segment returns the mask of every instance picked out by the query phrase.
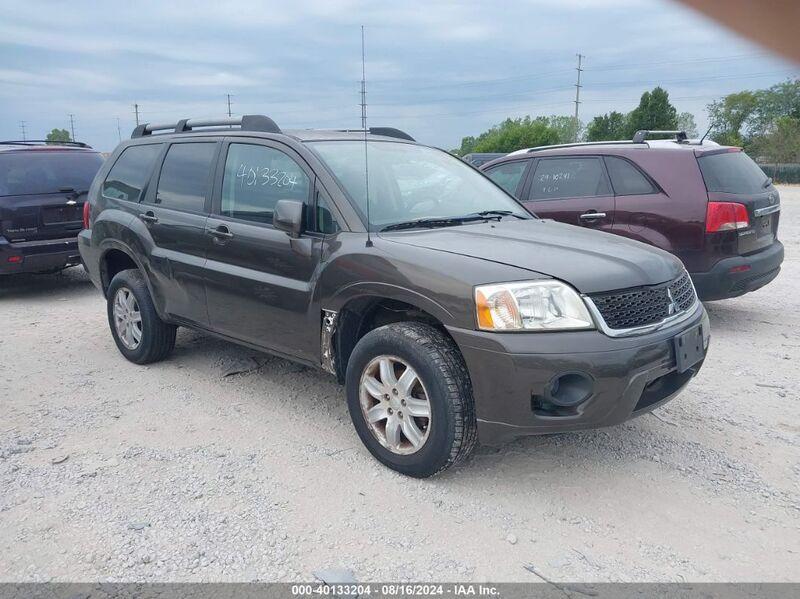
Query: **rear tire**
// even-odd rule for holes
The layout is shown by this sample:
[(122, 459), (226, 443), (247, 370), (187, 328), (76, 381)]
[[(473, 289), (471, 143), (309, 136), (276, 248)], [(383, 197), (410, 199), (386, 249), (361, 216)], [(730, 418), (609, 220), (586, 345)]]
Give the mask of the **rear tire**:
[(125, 358), (137, 364), (146, 364), (163, 360), (174, 348), (177, 327), (162, 321), (156, 312), (143, 274), (138, 269), (128, 269), (120, 272), (114, 276), (109, 286), (107, 296), (107, 310), (110, 329), (116, 345)]
[(369, 332), (358, 342), (348, 362), (346, 376), (346, 388), (349, 412), (355, 428), (363, 443), (376, 459), (390, 468), (406, 475), (421, 478), (432, 476), (465, 459), (474, 448), (478, 437), (471, 383), (465, 362), (454, 342), (442, 332), (432, 326), (417, 322), (401, 322), (380, 327)]

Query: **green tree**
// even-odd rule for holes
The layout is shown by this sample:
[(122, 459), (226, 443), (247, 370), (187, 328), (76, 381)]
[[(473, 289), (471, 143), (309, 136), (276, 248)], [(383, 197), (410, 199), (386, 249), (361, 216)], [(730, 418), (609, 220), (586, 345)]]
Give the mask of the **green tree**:
[(626, 138), (632, 137), (637, 130), (675, 130), (677, 126), (677, 110), (669, 101), (669, 95), (662, 87), (656, 87), (650, 92), (645, 92), (641, 97), (639, 105), (627, 117), (627, 133)]
[(767, 89), (756, 92), (756, 107), (751, 122), (751, 135), (766, 135), (780, 117), (789, 117), (800, 120), (800, 79), (795, 79), (774, 85)]
[(63, 142), (71, 140), (69, 132), (65, 129), (54, 128), (51, 132), (47, 134), (46, 139), (47, 141), (58, 142)]
[(587, 141), (597, 141), (620, 140), (625, 138), (627, 134), (627, 130), (626, 115), (616, 111), (595, 117), (589, 124), (586, 130), (586, 137)]
[(757, 93), (747, 90), (730, 94), (708, 105), (708, 112), (712, 127), (711, 138), (720, 144), (740, 146), (744, 145), (745, 130), (753, 118), (758, 108), (759, 101)]
[(583, 130), (583, 125), (580, 120), (572, 116), (557, 116), (556, 115), (548, 117), (548, 126), (556, 132), (558, 139), (558, 143), (570, 143), (580, 140)]
[(528, 116), (522, 118), (512, 119), (510, 118), (475, 137), (464, 137), (458, 153), (462, 155), (473, 152), (502, 152), (507, 153), (518, 149), (559, 143), (559, 137), (561, 133), (554, 128), (547, 117), (532, 118)]
[(681, 112), (677, 118), (677, 130), (685, 131), (689, 138), (697, 138), (699, 135), (696, 123), (693, 114), (689, 112)]
[(800, 162), (800, 119), (789, 116), (779, 116), (765, 134), (755, 139), (751, 145), (751, 150), (766, 161), (770, 163), (778, 164), (795, 163)]

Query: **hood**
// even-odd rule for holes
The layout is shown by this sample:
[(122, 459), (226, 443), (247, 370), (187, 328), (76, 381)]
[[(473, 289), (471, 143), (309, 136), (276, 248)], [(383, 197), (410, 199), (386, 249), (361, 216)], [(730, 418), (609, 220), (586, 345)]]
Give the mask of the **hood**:
[(676, 278), (684, 270), (681, 262), (670, 254), (657, 248), (619, 236), (547, 220), (510, 220), (443, 228), (386, 233), (380, 233), (381, 238), (391, 242), (427, 248), (494, 262), (516, 267), (565, 281), (582, 293), (588, 294), (662, 283)]

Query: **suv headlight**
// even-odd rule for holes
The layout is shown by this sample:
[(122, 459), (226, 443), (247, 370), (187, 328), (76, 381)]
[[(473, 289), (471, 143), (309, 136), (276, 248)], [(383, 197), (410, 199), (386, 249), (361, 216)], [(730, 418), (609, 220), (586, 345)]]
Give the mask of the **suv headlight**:
[(573, 288), (559, 281), (553, 280), (543, 280), (485, 285), (475, 287), (475, 301), (478, 326), (481, 330), (498, 331), (538, 331), (584, 329), (594, 329), (594, 323), (583, 300)]

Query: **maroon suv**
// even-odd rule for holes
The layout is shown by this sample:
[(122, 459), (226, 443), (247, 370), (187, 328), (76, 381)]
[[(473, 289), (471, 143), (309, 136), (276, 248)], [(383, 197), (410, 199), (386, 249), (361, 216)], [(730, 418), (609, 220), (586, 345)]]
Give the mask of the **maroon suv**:
[[(778, 275), (784, 254), (783, 246), (777, 238), (780, 203), (779, 196), (770, 179), (741, 148), (721, 146), (713, 142), (688, 141), (684, 132), (655, 132), (639, 131), (632, 141), (616, 141), (549, 146), (517, 151), (484, 165), (481, 170), (540, 217), (617, 234), (657, 246), (678, 256), (688, 269), (701, 300), (711, 300), (735, 297), (764, 286)], [(674, 133), (674, 139), (647, 140), (649, 133)]]

